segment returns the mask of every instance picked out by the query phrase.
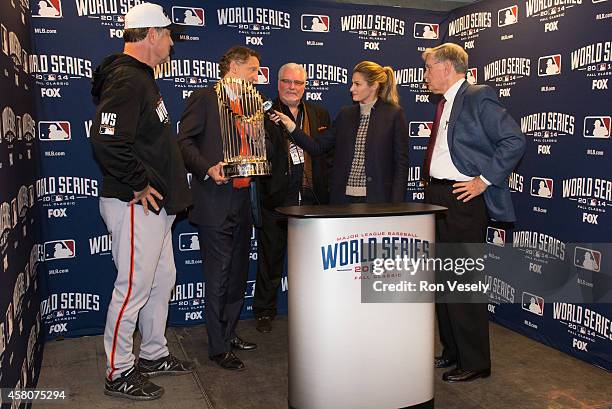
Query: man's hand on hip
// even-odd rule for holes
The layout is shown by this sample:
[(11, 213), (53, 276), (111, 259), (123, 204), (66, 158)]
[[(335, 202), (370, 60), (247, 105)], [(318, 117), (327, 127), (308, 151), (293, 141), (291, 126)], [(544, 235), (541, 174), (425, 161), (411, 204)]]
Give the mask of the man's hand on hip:
[(462, 200), (463, 202), (467, 202), (483, 193), (488, 186), (479, 176), (478, 176), (467, 182), (458, 182), (453, 185), (454, 190), (451, 192), (454, 194), (458, 194), (457, 200)]
[(148, 206), (150, 205), (155, 211), (159, 211), (159, 207), (156, 202), (156, 198), (163, 201), (163, 196), (151, 186), (147, 185), (143, 190), (134, 193), (134, 199), (127, 204), (132, 205), (139, 202), (142, 204), (145, 215), (149, 214)]

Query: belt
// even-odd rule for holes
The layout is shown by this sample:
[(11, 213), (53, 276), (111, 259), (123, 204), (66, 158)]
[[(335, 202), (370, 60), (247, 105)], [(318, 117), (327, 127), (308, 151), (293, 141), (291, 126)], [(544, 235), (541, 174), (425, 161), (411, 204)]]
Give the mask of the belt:
[(457, 181), (453, 180), (443, 179), (439, 179), (431, 177), (429, 183), (431, 185), (438, 185), (451, 186), (456, 183), (458, 183)]

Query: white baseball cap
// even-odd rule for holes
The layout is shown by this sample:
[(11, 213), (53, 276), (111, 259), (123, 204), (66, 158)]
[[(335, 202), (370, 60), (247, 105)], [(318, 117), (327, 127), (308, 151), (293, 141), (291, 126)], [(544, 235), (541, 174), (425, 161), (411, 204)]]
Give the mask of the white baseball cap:
[(131, 8), (125, 16), (124, 21), (124, 29), (147, 28), (155, 28), (168, 27), (173, 23), (166, 15), (162, 7), (159, 5), (151, 3), (141, 3)]

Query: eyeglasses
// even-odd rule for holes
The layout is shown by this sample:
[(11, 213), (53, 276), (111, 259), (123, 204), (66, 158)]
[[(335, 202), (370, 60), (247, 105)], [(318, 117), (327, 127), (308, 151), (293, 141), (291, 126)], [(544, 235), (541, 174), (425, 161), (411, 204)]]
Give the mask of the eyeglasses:
[(285, 85), (289, 86), (292, 84), (293, 84), (297, 87), (298, 86), (303, 86), (305, 85), (305, 81), (298, 80), (284, 79), (280, 79), (280, 82)]
[(431, 65), (427, 65), (426, 63), (425, 67), (425, 71), (431, 71), (432, 67), (433, 69), (432, 65), (438, 64), (444, 62), (442, 61), (439, 61), (435, 62)]

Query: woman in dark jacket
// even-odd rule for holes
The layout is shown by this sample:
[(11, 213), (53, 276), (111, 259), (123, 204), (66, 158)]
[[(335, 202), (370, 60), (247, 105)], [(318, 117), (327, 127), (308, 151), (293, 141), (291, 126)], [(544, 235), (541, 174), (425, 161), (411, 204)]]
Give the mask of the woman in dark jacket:
[(314, 156), (320, 155), (335, 147), (334, 163), (330, 178), (330, 203), (378, 203), (403, 202), (405, 194), (408, 174), (408, 151), (409, 147), (408, 132), (403, 110), (399, 105), (396, 81), (392, 67), (383, 67), (376, 63), (362, 60), (353, 70), (351, 92), (355, 104), (343, 107), (330, 128), (316, 139), (311, 138), (300, 130), (289, 117), (277, 111), (270, 118), (275, 122), (282, 122), (290, 133), (290, 140)]

